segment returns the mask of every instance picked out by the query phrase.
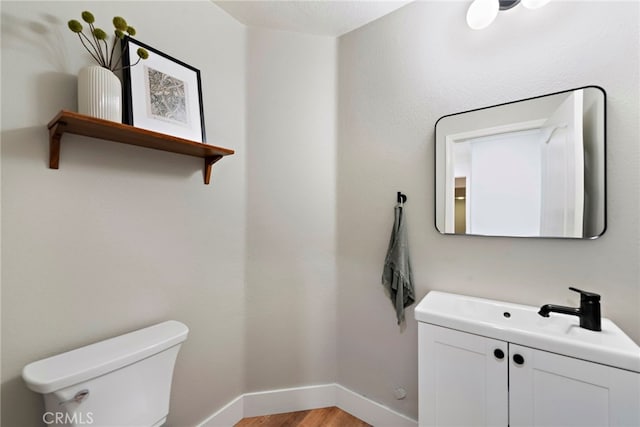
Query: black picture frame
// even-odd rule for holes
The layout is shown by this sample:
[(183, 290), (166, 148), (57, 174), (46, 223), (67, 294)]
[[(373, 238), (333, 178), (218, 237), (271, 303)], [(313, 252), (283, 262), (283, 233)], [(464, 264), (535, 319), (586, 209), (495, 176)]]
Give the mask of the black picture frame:
[[(201, 77), (198, 69), (160, 51), (131, 37), (126, 37), (121, 41), (123, 73), (123, 122), (133, 126), (206, 144), (205, 122), (203, 108)], [(136, 63), (139, 59), (137, 53), (138, 48), (144, 48), (149, 53), (149, 57)]]

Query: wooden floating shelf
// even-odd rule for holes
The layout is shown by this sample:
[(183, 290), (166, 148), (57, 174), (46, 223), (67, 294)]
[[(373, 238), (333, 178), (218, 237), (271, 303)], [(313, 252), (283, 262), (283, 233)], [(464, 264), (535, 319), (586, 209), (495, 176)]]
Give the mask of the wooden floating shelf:
[(204, 159), (204, 183), (209, 184), (213, 164), (225, 156), (234, 154), (234, 150), (201, 143), (128, 125), (96, 118), (73, 112), (62, 110), (48, 124), (50, 144), (50, 168), (59, 169), (60, 145), (62, 134), (68, 133), (86, 136), (105, 140), (192, 156)]

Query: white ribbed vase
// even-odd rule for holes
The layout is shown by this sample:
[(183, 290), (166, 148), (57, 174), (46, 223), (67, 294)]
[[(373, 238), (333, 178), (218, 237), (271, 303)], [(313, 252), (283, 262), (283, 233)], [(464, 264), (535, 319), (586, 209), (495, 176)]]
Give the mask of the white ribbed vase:
[(91, 65), (81, 69), (78, 75), (78, 107), (79, 113), (94, 117), (121, 123), (122, 117), (121, 84), (120, 80), (111, 70), (95, 65)]

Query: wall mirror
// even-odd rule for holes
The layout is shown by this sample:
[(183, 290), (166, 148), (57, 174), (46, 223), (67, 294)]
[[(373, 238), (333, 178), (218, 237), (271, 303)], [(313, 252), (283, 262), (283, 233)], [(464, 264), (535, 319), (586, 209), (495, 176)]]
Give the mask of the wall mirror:
[(605, 169), (606, 95), (602, 88), (591, 86), (440, 117), (435, 126), (435, 214), (436, 227), (441, 233), (492, 236), (565, 238), (590, 239), (602, 235), (606, 227)]

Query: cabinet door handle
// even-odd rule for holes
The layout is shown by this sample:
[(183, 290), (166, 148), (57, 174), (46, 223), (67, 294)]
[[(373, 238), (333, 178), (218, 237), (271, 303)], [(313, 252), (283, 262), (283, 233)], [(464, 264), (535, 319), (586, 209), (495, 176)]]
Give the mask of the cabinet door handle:
[(519, 354), (515, 354), (513, 357), (513, 361), (518, 365), (523, 365), (525, 360), (523, 356)]
[(496, 358), (499, 359), (503, 359), (505, 355), (504, 354), (503, 350), (499, 349), (495, 349), (493, 353)]

